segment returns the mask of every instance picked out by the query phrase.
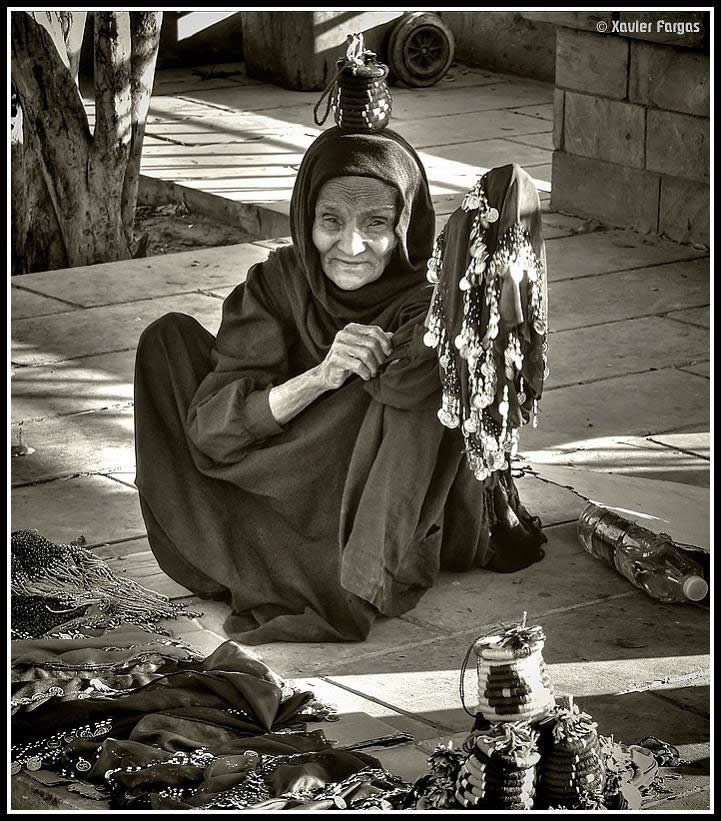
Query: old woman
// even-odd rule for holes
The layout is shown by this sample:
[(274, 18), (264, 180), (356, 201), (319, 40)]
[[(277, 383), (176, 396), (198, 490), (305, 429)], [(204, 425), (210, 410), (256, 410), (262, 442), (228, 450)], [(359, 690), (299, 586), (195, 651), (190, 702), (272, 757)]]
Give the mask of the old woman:
[(412, 609), (443, 567), (460, 570), (478, 566), (513, 572), (542, 556), (540, 524), (521, 507), (509, 470), (497, 472), (481, 483), (468, 471), (461, 438), (438, 423), (440, 387), (436, 354), (422, 343), (431, 292), (424, 276), (434, 240), (434, 215), (426, 176), (418, 156), (403, 138), (389, 130), (361, 135), (332, 128), (322, 133), (305, 153), (291, 201), (292, 246), (282, 247), (248, 272), (246, 280), (227, 297), (217, 338), (188, 316), (171, 313), (152, 324), (141, 337), (136, 366), (136, 421), (137, 483), (151, 547), (165, 573), (202, 597), (226, 599), (232, 608), (225, 630), (241, 642), (364, 640), (377, 615), (395, 616)]

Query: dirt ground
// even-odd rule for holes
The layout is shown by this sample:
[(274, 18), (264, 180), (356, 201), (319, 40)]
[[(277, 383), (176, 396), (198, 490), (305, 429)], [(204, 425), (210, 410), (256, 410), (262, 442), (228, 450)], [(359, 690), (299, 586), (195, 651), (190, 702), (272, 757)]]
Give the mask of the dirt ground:
[(169, 253), (180, 252), (198, 248), (221, 246), (247, 242), (253, 239), (243, 229), (215, 221), (203, 215), (190, 212), (184, 204), (169, 204), (160, 206), (139, 205), (136, 210), (135, 237), (139, 244), (139, 256), (152, 256)]

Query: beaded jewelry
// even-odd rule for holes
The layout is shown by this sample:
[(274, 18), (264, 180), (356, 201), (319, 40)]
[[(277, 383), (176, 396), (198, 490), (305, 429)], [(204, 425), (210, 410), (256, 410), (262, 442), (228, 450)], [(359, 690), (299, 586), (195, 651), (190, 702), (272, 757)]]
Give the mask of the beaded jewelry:
[[(43, 739), (38, 739), (11, 747), (11, 758), (10, 771), (11, 775), (16, 775), (24, 769), (35, 771), (47, 767), (57, 767), (62, 759), (65, 747), (77, 738), (89, 739), (108, 735), (112, 728), (112, 719), (105, 719), (100, 721), (69, 730), (63, 730)], [(74, 779), (75, 774), (73, 769), (63, 768), (60, 773)], [(84, 765), (76, 768), (80, 771), (86, 771), (90, 769), (92, 764), (83, 769)]]
[[(463, 212), (474, 212), (469, 235), (469, 256), (465, 272), (451, 271), (443, 264), (447, 238), (445, 229), (437, 236), (427, 270), (427, 280), (435, 285), (423, 340), (426, 345), (437, 350), (442, 387), (441, 407), (438, 413), (440, 423), (449, 428), (461, 427), (468, 463), (476, 479), (483, 481), (499, 470), (505, 470), (518, 450), (519, 429), (511, 418), (525, 421), (523, 413), (511, 413), (511, 405), (532, 413), (535, 427), (537, 412), (537, 398), (530, 397), (522, 373), (524, 362), (524, 340), (532, 333), (539, 337), (544, 369), (547, 374), (547, 324), (545, 302), (545, 269), (534, 250), (528, 232), (519, 224), (512, 224), (498, 239), (492, 254), (488, 248), (487, 234), (489, 227), (499, 221), (499, 211), (489, 203), (485, 188), (486, 174), (468, 191), (461, 205)], [(521, 326), (512, 328), (500, 336), (500, 303), (504, 276), (509, 276), (527, 295), (527, 314)], [(449, 312), (454, 287), (462, 292), (463, 314), (459, 332), (453, 335), (454, 318)], [(461, 372), (467, 384), (467, 392), (462, 383)]]
[(74, 544), (56, 544), (30, 530), (21, 530), (11, 533), (11, 633), (13, 639), (29, 639), (41, 637), (73, 638), (85, 636), (80, 629), (112, 629), (130, 624), (161, 633), (158, 623), (161, 619), (195, 615), (187, 611), (184, 605), (171, 602), (167, 597), (145, 588), (133, 580), (117, 576), (107, 564), (90, 550)]

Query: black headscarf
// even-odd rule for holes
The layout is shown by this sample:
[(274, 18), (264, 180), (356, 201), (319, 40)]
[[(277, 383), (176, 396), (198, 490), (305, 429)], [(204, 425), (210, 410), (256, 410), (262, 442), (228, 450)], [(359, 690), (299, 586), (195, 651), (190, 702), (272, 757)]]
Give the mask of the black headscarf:
[[(399, 135), (389, 130), (371, 133), (347, 133), (335, 127), (321, 134), (306, 152), (297, 177), (291, 201), (291, 232), (298, 259), (318, 303), (333, 317), (351, 321), (379, 314), (390, 305), (425, 281), (426, 264), (432, 249), (434, 229), (434, 213), (425, 171), (414, 149)], [(379, 279), (357, 290), (343, 291), (324, 275), (311, 235), (317, 198), (322, 186), (332, 178), (355, 176), (377, 179), (394, 187), (398, 193), (399, 214), (395, 230), (398, 243), (388, 267)]]
[[(319, 361), (325, 356), (337, 331), (349, 323), (376, 324), (393, 333), (422, 319), (431, 295), (425, 279), (426, 265), (432, 249), (435, 217), (426, 175), (420, 160), (413, 148), (399, 135), (391, 131), (357, 134), (331, 128), (321, 134), (307, 150), (298, 173), (291, 201), (291, 226), (293, 245), (275, 251), (263, 265), (267, 277), (283, 289), (282, 301), (292, 311), (294, 323), (306, 345), (314, 351)], [(323, 272), (320, 257), (311, 239), (317, 196), (326, 181), (345, 176), (358, 176), (376, 179), (394, 187), (398, 193), (399, 214), (395, 230), (398, 244), (382, 277), (356, 290), (346, 291), (337, 287)], [(407, 329), (393, 340), (396, 350), (408, 343)]]

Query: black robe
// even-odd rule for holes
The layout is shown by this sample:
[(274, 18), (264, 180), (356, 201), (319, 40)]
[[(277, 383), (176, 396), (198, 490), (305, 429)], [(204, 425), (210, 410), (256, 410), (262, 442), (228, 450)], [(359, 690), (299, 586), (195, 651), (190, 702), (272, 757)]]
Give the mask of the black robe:
[[(457, 570), (490, 565), (499, 570), (516, 569), (538, 558), (541, 525), (520, 506), (509, 470), (479, 484), (465, 464), (462, 438), (438, 424), (440, 385), (435, 354), (421, 342), (431, 293), (423, 275), (433, 239), (433, 213), (425, 175), (414, 151), (396, 134), (348, 135), (331, 128), (310, 147), (301, 165), (291, 207), (294, 246), (273, 253), (226, 299), (217, 340), (190, 317), (170, 313), (144, 331), (138, 347), (135, 388), (137, 483), (151, 547), (165, 573), (203, 597), (228, 596), (234, 610), (225, 627), (234, 638), (252, 645), (273, 641), (341, 641), (365, 639), (377, 613), (394, 617), (412, 608), (434, 581), (441, 565)], [(373, 176), (397, 186), (402, 207), (396, 231), (399, 241), (394, 258), (380, 279), (356, 292), (343, 292), (324, 277), (309, 236), (315, 197), (326, 179), (352, 175)], [(378, 376), (366, 383), (356, 377), (320, 397), (286, 425), (277, 425), (269, 408), (268, 390), (322, 362), (337, 331), (351, 321), (377, 325), (393, 333), (394, 352)]]

